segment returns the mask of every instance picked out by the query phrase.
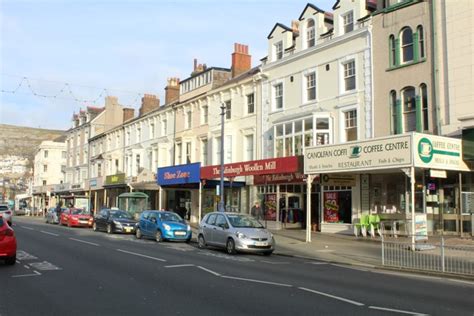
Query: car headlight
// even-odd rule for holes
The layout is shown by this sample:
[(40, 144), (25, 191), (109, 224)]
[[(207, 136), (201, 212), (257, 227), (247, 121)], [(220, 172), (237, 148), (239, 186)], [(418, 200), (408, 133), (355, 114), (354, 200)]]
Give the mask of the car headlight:
[(120, 227), (123, 225), (121, 223), (117, 221), (113, 221), (113, 223), (114, 223), (116, 227)]
[(248, 237), (246, 235), (240, 232), (236, 232), (236, 236), (241, 239), (245, 239)]
[(166, 230), (170, 230), (172, 228), (167, 224), (163, 224), (163, 228)]
[(190, 225), (187, 225), (187, 230), (190, 231), (191, 229)]

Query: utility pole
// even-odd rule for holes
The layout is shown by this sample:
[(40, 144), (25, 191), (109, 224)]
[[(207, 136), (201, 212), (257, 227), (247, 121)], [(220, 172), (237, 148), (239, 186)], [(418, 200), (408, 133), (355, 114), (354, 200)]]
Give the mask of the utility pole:
[(225, 103), (222, 103), (220, 109), (221, 107), (221, 132), (220, 153), (220, 199), (218, 207), (218, 211), (223, 213), (225, 209), (224, 205), (224, 125), (225, 121), (226, 107)]

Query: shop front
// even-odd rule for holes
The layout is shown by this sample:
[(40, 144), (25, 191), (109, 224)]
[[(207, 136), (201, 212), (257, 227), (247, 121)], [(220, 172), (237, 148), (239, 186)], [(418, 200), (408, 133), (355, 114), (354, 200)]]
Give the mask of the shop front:
[[(245, 213), (250, 213), (255, 202), (259, 202), (263, 209), (263, 218), (260, 219), (270, 228), (280, 229), (284, 227), (291, 228), (301, 228), (305, 226), (305, 214), (306, 210), (304, 184), (301, 159), (296, 156), (225, 164), (224, 167), (224, 176), (227, 181), (224, 196), (227, 210), (237, 211)], [(214, 180), (216, 187), (220, 183), (214, 179), (220, 178), (220, 165), (201, 167), (201, 179), (208, 181)], [(241, 181), (241, 187), (235, 185), (237, 179)], [(229, 208), (229, 200), (233, 201), (232, 208)], [(230, 189), (227, 183), (234, 184)], [(218, 200), (218, 193), (213, 196)]]
[(159, 209), (164, 209), (175, 212), (184, 218), (193, 222), (199, 222), (201, 211), (201, 197), (202, 185), (200, 179), (200, 163), (188, 164), (158, 168), (157, 173), (157, 183), (160, 188), (159, 200), (158, 205)]
[(136, 177), (130, 177), (128, 182), (133, 192), (140, 192), (145, 193), (148, 197), (148, 202), (147, 209), (158, 209), (159, 199), (159, 187), (157, 183), (155, 174), (151, 171), (147, 169), (143, 169)]
[(331, 145), (308, 148), (305, 153), (305, 173), (309, 182), (315, 176), (321, 176), (321, 193), (323, 197), (320, 207), (320, 216), (321, 232), (352, 233), (354, 224), (370, 214), (378, 214), (382, 221), (382, 225), (392, 230), (413, 236), (416, 232), (415, 225), (415, 215), (419, 218), (423, 218), (429, 234), (453, 232), (459, 234), (466, 225), (463, 217), (461, 193), (463, 188), (463, 178), (469, 175), (469, 169), (463, 160), (461, 140), (452, 138), (415, 133), (406, 134), (336, 145)]
[(130, 189), (126, 182), (126, 178), (125, 173), (121, 173), (107, 176), (103, 185), (104, 190), (103, 197), (104, 205), (101, 205), (99, 209), (103, 207), (111, 208), (112, 207), (118, 207), (118, 198), (120, 194), (125, 193), (130, 191)]

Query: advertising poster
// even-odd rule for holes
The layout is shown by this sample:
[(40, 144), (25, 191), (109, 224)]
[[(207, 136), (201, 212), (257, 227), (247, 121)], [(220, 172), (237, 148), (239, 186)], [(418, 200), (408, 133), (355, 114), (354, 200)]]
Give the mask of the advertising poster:
[(266, 194), (265, 197), (265, 210), (264, 208), (265, 216), (265, 220), (270, 220), (275, 221), (276, 219), (277, 196), (276, 194), (275, 194)]
[(330, 223), (334, 223), (339, 222), (339, 211), (338, 196), (338, 192), (324, 192), (324, 222)]
[(427, 214), (416, 214), (415, 217), (415, 240), (419, 241), (420, 240), (428, 240), (427, 218)]

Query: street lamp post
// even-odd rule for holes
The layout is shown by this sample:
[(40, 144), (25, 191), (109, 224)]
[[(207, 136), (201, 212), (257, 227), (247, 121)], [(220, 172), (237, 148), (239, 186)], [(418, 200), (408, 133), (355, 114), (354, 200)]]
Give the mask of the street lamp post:
[(218, 207), (218, 212), (223, 212), (224, 210), (224, 124), (225, 120), (226, 108), (225, 103), (222, 103), (220, 109), (221, 107), (221, 132), (220, 153), (220, 199)]

